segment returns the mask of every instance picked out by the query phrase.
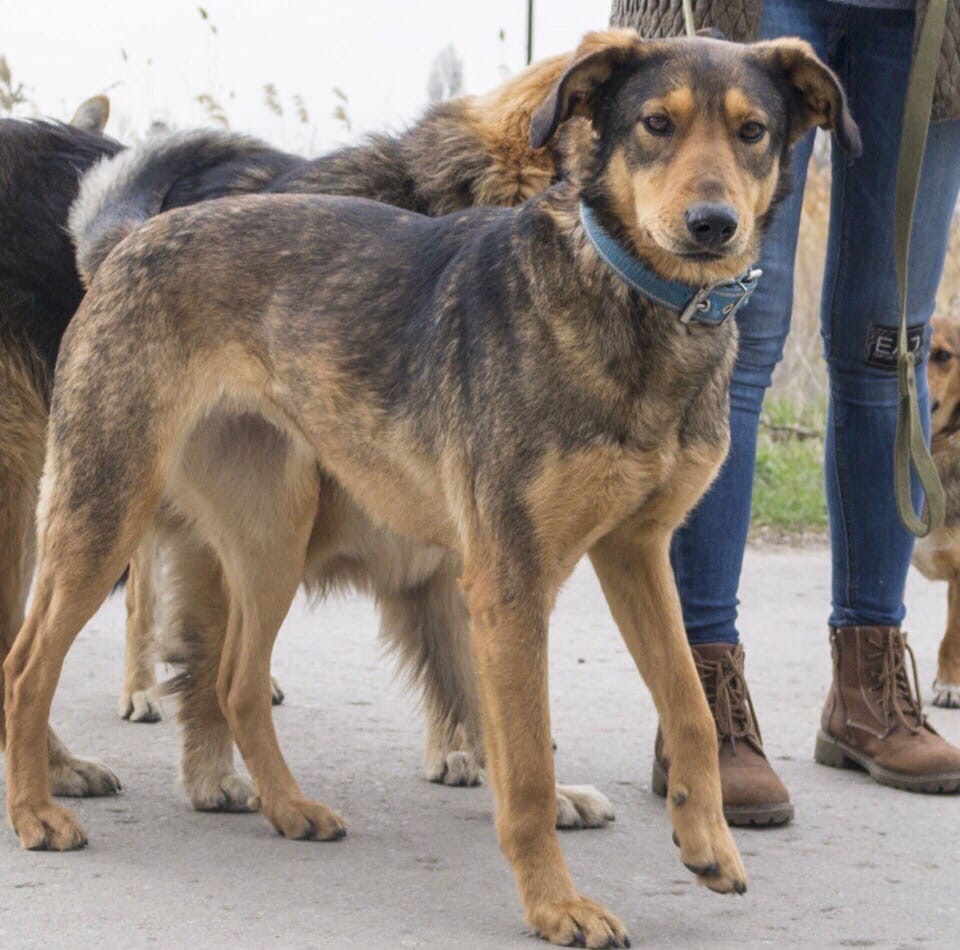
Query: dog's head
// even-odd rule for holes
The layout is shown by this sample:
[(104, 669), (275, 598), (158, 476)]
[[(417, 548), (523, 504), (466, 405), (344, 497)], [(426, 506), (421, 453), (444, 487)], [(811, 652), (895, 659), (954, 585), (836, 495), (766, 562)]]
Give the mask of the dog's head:
[(931, 438), (943, 437), (960, 429), (960, 320), (942, 315), (935, 315), (932, 319), (932, 343), (927, 365), (927, 377), (930, 396)]
[(771, 209), (789, 189), (789, 148), (815, 125), (833, 131), (841, 147), (850, 155), (860, 155), (860, 137), (838, 80), (802, 39), (787, 39), (743, 45), (708, 37), (645, 41), (632, 31), (617, 30), (586, 35), (564, 74), (530, 120), (532, 146), (545, 146), (562, 122), (573, 115), (588, 116), (595, 130), (594, 150), (583, 178), (583, 197), (600, 208), (640, 256), (665, 277), (699, 283), (736, 276), (757, 260), (761, 237)]

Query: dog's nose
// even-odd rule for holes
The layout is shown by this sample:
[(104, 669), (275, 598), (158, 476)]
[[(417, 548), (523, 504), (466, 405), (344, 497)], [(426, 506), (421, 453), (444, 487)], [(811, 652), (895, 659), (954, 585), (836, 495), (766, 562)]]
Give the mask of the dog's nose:
[(710, 203), (701, 203), (691, 207), (686, 211), (685, 220), (689, 233), (697, 244), (704, 248), (714, 250), (720, 248), (730, 240), (737, 230), (738, 218), (736, 211), (729, 205)]

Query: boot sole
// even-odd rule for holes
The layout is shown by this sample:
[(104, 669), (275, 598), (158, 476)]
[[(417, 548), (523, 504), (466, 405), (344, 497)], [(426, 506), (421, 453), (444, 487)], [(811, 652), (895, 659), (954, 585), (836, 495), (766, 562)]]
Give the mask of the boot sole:
[[(794, 819), (794, 807), (791, 802), (748, 806), (723, 806), (724, 817), (729, 825), (740, 827), (761, 827), (785, 825)], [(659, 763), (654, 760), (651, 784), (653, 793), (662, 798), (667, 798), (668, 782), (667, 773)]]
[(821, 729), (817, 736), (814, 754), (815, 761), (828, 767), (863, 770), (875, 781), (883, 785), (910, 792), (932, 794), (946, 794), (960, 791), (960, 771), (933, 774), (924, 776), (910, 776), (897, 773), (879, 766), (870, 757), (846, 744), (826, 734)]

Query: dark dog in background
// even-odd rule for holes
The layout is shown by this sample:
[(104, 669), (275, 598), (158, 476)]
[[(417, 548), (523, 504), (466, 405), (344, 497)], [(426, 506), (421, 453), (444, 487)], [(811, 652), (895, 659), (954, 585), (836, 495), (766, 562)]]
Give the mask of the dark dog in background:
[[(532, 144), (549, 143), (564, 119), (585, 114), (596, 128), (576, 183), (563, 182), (515, 210), (475, 209), (433, 219), (358, 199), (287, 195), (215, 202), (161, 216), (129, 235), (102, 263), (65, 341), (57, 378), (40, 513), (40, 564), (35, 601), (8, 660), (8, 814), (24, 848), (73, 849), (87, 842), (73, 814), (51, 801), (45, 757), (37, 753), (63, 657), (141, 539), (174, 511), (216, 561), (213, 584), (196, 589), (197, 542), (177, 529), (172, 536), (188, 613), (220, 597), (221, 620), (193, 626), (216, 661), (208, 671), (207, 738), (237, 742), (256, 782), (258, 807), (289, 838), (339, 839), (345, 827), (332, 808), (304, 797), (284, 761), (271, 723), (268, 678), (273, 641), (298, 585), (360, 583), (414, 636), (429, 627), (449, 678), (465, 675), (465, 642), (474, 655), (501, 847), (514, 868), (528, 922), (551, 942), (599, 947), (627, 945), (625, 928), (608, 910), (577, 892), (555, 835), (556, 801), (547, 698), (546, 625), (559, 585), (588, 552), (622, 634), (655, 698), (670, 758), (669, 805), (682, 860), (705, 886), (726, 893), (745, 891), (745, 873), (722, 812), (715, 728), (687, 644), (669, 557), (670, 535), (715, 476), (729, 442), (728, 387), (736, 351), (735, 311), (772, 210), (787, 190), (791, 145), (814, 125), (834, 129), (843, 148), (858, 153), (860, 139), (835, 76), (797, 39), (741, 46), (707, 39), (643, 42), (632, 32), (592, 34), (532, 117)], [(686, 306), (638, 291), (623, 263), (678, 284)], [(81, 236), (80, 259), (95, 269), (105, 251), (94, 228), (88, 255)], [(464, 679), (452, 692), (465, 708), (472, 686)], [(695, 312), (716, 308), (716, 319), (698, 323)], [(711, 302), (719, 284), (737, 298)]]
[[(110, 108), (105, 97), (96, 97), (83, 103), (70, 123), (13, 119), (0, 119), (0, 658), (6, 656), (20, 627), (33, 572), (35, 509), (46, 441), (47, 417), (55, 363), (61, 337), (84, 295), (66, 225), (68, 211), (76, 196), (82, 174), (102, 159), (118, 154), (122, 146), (102, 134)], [(60, 795), (108, 794), (118, 787), (114, 776), (99, 764), (71, 756), (52, 731), (48, 737), (52, 789)], [(3, 706), (0, 694), (0, 743), (6, 738)]]
[[(67, 225), (67, 213), (76, 199), (81, 177), (98, 163), (121, 152), (124, 147), (102, 133), (109, 117), (109, 100), (98, 95), (84, 102), (69, 123), (42, 120), (0, 119), (0, 655), (4, 658), (21, 622), (33, 569), (35, 504), (44, 450), (49, 397), (60, 341), (84, 294)], [(127, 588), (128, 636), (124, 682), (119, 701), (120, 716), (136, 721), (152, 721), (161, 718), (155, 692), (154, 652), (151, 639), (154, 593), (149, 582), (150, 564), (135, 561)], [(65, 751), (55, 738), (51, 740), (51, 763), (60, 758), (64, 764), (54, 768), (56, 787), (61, 794), (86, 794), (104, 786), (87, 774), (87, 765), (77, 774), (67, 763)], [(2, 697), (0, 693), (0, 740), (3, 736)], [(283, 697), (275, 684), (275, 701)]]

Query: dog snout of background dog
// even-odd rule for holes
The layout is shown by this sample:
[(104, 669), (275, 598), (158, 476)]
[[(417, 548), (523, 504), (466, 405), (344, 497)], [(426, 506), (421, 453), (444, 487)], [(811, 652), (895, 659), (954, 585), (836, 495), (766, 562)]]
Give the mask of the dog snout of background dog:
[(702, 202), (689, 207), (685, 213), (685, 221), (688, 232), (695, 243), (706, 250), (718, 251), (732, 239), (738, 229), (739, 217), (735, 209), (726, 203)]

